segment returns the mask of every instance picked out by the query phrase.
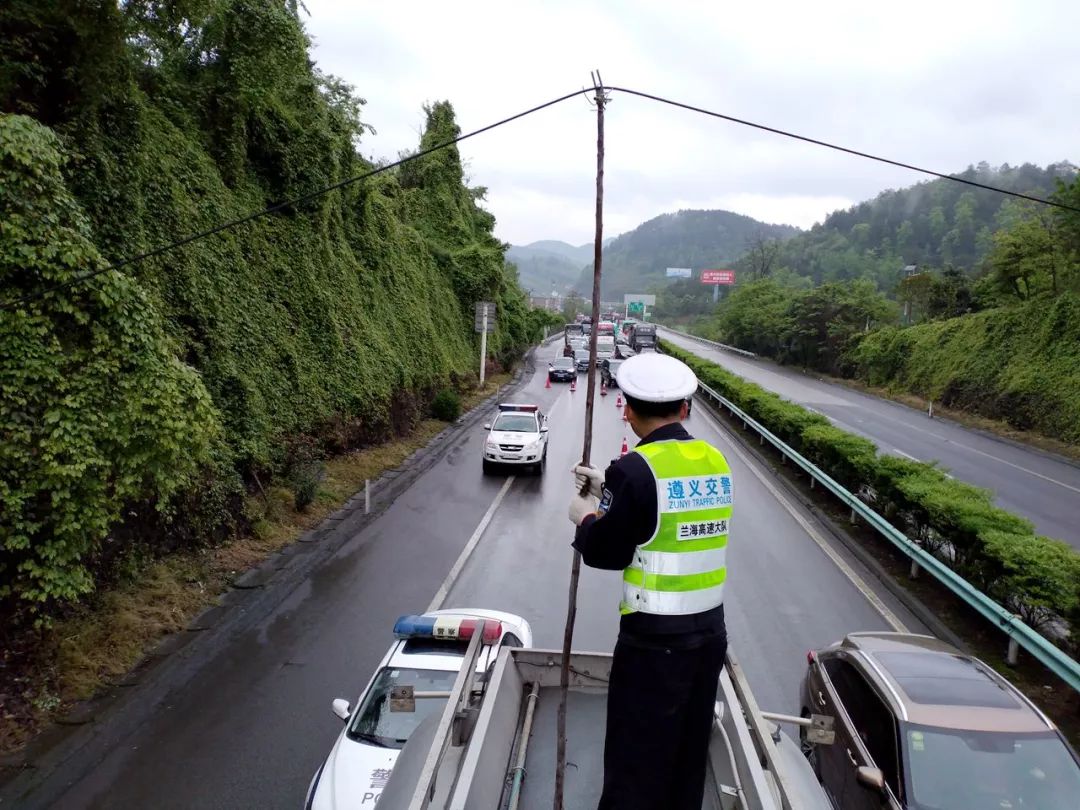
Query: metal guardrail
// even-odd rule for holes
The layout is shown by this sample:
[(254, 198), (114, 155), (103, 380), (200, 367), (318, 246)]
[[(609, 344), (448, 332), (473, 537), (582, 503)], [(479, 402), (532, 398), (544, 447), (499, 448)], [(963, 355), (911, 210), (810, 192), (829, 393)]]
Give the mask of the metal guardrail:
[(726, 398), (707, 386), (699, 383), (700, 390), (756, 431), (778, 450), (849, 507), (853, 513), (859, 516), (963, 601), (1004, 632), (1010, 640), (1010, 652), (1015, 644), (1024, 649), (1059, 677), (1074, 690), (1080, 691), (1080, 664), (999, 604), (981, 592), (938, 559), (924, 550), (875, 511)]
[(758, 357), (755, 353), (732, 346), (714, 341), (686, 332), (671, 327), (658, 324), (661, 328), (687, 338), (727, 351), (751, 358)]

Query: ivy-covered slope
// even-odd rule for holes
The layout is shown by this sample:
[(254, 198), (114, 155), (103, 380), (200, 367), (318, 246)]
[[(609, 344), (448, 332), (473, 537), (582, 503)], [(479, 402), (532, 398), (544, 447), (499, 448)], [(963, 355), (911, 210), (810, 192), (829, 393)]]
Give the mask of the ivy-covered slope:
[[(492, 232), (495, 219), (476, 204), (484, 191), (465, 187), (459, 154), (452, 148), (78, 285), (51, 292), (52, 285), (272, 204), (293, 199), (371, 169), (355, 149), (365, 130), (352, 89), (314, 69), (294, 4), (256, 0), (141, 2), (17, 4), (3, 14), (11, 36), (0, 50), (0, 165), (4, 182), (0, 203), (0, 298), (30, 300), (0, 314), (0, 404), (5, 462), (0, 474), (0, 591), (9, 612), (86, 593), (105, 564), (131, 553), (205, 541), (232, 531), (243, 486), (285, 471), (298, 445), (315, 454), (354, 446), (411, 428), (436, 390), (475, 376), (474, 301), (496, 300), (500, 322), (489, 344), (494, 358), (507, 363), (534, 339), (538, 326)], [(458, 134), (450, 104), (430, 105), (421, 148)]]
[(1004, 420), (1018, 429), (1032, 430), (1072, 443), (1080, 442), (1080, 403), (1075, 396), (1080, 389), (1080, 296), (1067, 292), (1052, 300), (1038, 299), (1016, 307), (995, 309), (905, 328), (887, 327), (868, 334), (851, 353), (858, 376), (869, 383), (910, 391), (952, 407)]

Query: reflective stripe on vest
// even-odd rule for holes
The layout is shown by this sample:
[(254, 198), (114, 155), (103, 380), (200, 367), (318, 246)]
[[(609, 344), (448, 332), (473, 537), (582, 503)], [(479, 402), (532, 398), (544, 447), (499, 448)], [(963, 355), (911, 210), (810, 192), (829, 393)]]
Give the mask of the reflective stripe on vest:
[(654, 535), (635, 550), (634, 559), (623, 573), (623, 598), (620, 608), (622, 613), (640, 612), (663, 615), (681, 615), (706, 611), (722, 604), (726, 574), (726, 549), (732, 509), (732, 490), (730, 470), (722, 454), (706, 442), (670, 440), (642, 445), (635, 449), (647, 462), (656, 482), (658, 513)]

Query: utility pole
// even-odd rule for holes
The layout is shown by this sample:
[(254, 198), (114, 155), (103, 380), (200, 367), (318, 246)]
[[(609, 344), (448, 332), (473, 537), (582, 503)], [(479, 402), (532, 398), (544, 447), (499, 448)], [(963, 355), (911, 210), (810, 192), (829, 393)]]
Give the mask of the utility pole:
[[(597, 113), (597, 162), (595, 216), (594, 261), (590, 344), (590, 358), (587, 377), (586, 414), (582, 459), (583, 466), (590, 464), (596, 368), (597, 337), (600, 309), (600, 291), (603, 232), (604, 120), (604, 109), (608, 99), (599, 72), (595, 71), (592, 75)], [(566, 759), (566, 717), (569, 681), (569, 660), (576, 617), (577, 594), (581, 562), (581, 554), (575, 548), (573, 555), (566, 622), (564, 633), (560, 679), (560, 698), (557, 717), (557, 746), (555, 790), (553, 806), (554, 810), (563, 810), (563, 801)]]

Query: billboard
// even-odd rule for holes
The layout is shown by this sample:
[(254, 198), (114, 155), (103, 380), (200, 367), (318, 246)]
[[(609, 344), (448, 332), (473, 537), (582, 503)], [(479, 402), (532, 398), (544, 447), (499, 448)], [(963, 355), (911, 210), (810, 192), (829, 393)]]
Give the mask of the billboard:
[(735, 284), (735, 271), (724, 269), (710, 269), (708, 270), (703, 270), (701, 274), (701, 283), (713, 285), (731, 285)]
[(649, 294), (624, 294), (624, 305), (628, 305), (636, 303), (641, 303), (650, 306), (655, 306), (656, 296)]
[(692, 278), (692, 268), (666, 268), (666, 278)]

